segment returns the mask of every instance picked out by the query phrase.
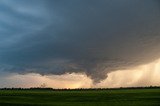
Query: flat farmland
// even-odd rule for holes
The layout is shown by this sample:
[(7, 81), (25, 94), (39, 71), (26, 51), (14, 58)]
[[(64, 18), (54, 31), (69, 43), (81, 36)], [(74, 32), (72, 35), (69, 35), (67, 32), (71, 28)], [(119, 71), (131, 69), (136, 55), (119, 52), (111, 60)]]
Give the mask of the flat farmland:
[(160, 106), (160, 88), (146, 88), (142, 89), (117, 89), (113, 90), (109, 89), (103, 90), (68, 90), (64, 91), (44, 90), (0, 90), (0, 106)]

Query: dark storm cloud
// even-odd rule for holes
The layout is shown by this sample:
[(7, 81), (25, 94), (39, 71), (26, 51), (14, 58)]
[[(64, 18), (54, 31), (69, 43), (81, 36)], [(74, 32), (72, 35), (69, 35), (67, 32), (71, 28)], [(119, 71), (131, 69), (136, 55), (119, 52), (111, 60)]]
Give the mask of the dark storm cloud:
[(159, 32), (160, 24), (160, 6), (158, 0), (136, 0), (132, 1), (124, 0), (98, 0), (65, 0), (61, 1), (51, 0), (3, 0), (0, 4), (0, 65), (1, 71), (6, 71), (22, 73), (36, 72), (42, 74), (63, 74), (67, 72), (83, 72), (85, 73), (96, 81), (106, 78), (106, 73), (116, 70), (127, 68), (149, 62), (159, 58), (160, 54), (160, 30)]

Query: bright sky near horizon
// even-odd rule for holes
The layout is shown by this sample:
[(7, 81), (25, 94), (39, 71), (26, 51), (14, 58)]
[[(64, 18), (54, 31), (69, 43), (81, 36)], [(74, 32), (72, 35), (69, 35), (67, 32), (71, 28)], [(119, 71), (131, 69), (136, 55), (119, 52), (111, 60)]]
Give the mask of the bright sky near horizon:
[[(46, 87), (59, 88), (108, 88), (127, 87), (131, 87), (154, 86), (160, 86), (160, 59), (159, 59), (155, 61), (147, 64), (136, 67), (132, 69), (124, 70), (119, 70), (109, 73), (107, 78), (99, 83), (94, 84), (92, 80), (88, 77), (85, 75), (80, 73), (76, 74), (76, 73), (60, 75), (48, 75), (42, 76), (38, 74), (31, 74), (21, 75), (13, 74), (5, 76), (0, 76), (1, 84), (0, 82), (0, 87), (22, 87), (26, 88), (35, 87), (39, 87), (43, 84), (47, 85), (46, 86)], [(3, 84), (2, 82), (3, 80)]]

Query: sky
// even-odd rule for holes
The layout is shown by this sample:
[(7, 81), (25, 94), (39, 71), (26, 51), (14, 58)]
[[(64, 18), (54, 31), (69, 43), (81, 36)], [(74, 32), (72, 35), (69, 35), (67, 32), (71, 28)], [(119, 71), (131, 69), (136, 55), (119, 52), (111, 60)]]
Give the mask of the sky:
[(160, 0), (136, 0), (132, 1), (124, 0), (60, 0), (62, 1), (54, 0), (1, 0), (0, 3), (0, 87), (37, 87), (44, 83), (49, 87), (58, 88), (79, 88), (102, 87), (141, 86), (160, 85), (160, 66), (160, 30), (159, 32), (160, 24)]

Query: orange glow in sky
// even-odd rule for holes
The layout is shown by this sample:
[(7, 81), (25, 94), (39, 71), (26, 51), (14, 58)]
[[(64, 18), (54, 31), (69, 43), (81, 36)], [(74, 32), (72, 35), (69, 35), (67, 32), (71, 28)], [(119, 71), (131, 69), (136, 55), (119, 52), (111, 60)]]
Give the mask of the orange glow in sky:
[(6, 81), (7, 82), (0, 86), (5, 87), (40, 87), (44, 82), (46, 85), (46, 87), (59, 88), (81, 88), (100, 87), (105, 87), (109, 88), (116, 87), (123, 87), (142, 86), (151, 86), (149, 85), (155, 86), (159, 86), (160, 84), (160, 59), (157, 60), (148, 64), (143, 65), (136, 67), (132, 69), (124, 70), (120, 70), (114, 71), (108, 74), (108, 78), (100, 82), (101, 83), (94, 84), (90, 78), (83, 74), (77, 73), (79, 74), (73, 73), (72, 74), (56, 75), (42, 76), (38, 74), (27, 74), (25, 75), (13, 74), (5, 78)]

